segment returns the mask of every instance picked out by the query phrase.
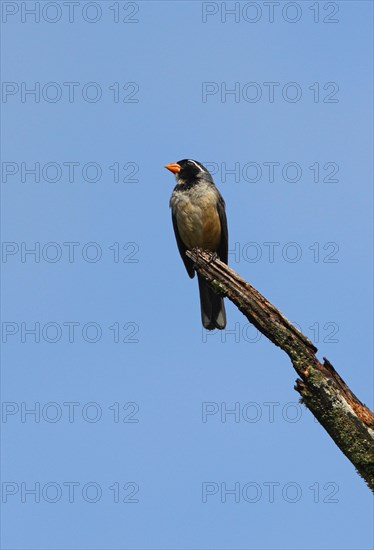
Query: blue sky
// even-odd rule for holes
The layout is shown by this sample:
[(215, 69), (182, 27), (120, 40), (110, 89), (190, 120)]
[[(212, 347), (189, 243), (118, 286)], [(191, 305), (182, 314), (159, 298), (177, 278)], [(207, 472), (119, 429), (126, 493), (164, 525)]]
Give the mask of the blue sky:
[(365, 483), (308, 411), (300, 403), (293, 387), (296, 375), (287, 356), (255, 331), (233, 305), (227, 302), (227, 331), (207, 333), (201, 328), (197, 283), (188, 278), (175, 243), (168, 204), (175, 178), (162, 167), (183, 158), (194, 158), (210, 167), (228, 208), (230, 264), (305, 332), (363, 402), (372, 407), (372, 2), (280, 2), (271, 14), (267, 3), (199, 2), (102, 2), (90, 3), (2, 2), (2, 342), (2, 547), (9, 549), (329, 549), (369, 549), (372, 545), (372, 499)]

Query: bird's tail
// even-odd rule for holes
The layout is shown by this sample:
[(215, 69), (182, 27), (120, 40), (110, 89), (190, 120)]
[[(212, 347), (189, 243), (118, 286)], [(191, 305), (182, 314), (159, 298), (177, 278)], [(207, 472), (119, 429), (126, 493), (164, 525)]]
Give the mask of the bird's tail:
[(199, 274), (197, 274), (198, 278), (200, 297), (201, 311), (202, 323), (204, 327), (209, 330), (219, 329), (221, 330), (225, 328), (226, 324), (226, 316), (223, 298), (214, 292), (210, 287), (207, 281)]

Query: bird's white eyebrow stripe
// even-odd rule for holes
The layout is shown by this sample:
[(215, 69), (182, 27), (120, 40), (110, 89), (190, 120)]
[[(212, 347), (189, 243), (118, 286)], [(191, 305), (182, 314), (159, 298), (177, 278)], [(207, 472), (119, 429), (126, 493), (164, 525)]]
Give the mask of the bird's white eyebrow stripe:
[(189, 159), (189, 162), (193, 163), (197, 168), (200, 168), (198, 169), (203, 172), (206, 170), (203, 170), (201, 166), (200, 166), (193, 160)]

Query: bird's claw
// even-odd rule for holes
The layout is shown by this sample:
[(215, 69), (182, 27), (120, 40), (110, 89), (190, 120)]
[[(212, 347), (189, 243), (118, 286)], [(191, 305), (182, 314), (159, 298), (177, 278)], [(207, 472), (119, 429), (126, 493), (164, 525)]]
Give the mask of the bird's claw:
[[(210, 257), (208, 261), (208, 264), (210, 264), (218, 258), (218, 256), (217, 252), (213, 251), (206, 250), (205, 252), (209, 253), (210, 255)], [(193, 248), (193, 252), (195, 253), (197, 258), (204, 252), (203, 249), (202, 249), (198, 247), (194, 247), (196, 248)], [(195, 262), (194, 266), (195, 270), (197, 266)]]
[(211, 256), (208, 263), (210, 264), (211, 263), (217, 259), (218, 257), (218, 256), (217, 252), (213, 251), (215, 252), (211, 252)]

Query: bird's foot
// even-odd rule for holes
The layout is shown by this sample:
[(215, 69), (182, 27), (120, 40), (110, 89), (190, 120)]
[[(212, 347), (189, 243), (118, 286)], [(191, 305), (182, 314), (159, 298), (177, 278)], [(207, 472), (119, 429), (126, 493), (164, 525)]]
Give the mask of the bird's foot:
[(211, 256), (208, 263), (210, 264), (211, 263), (217, 259), (218, 257), (218, 256), (217, 252), (213, 251), (215, 252), (211, 252)]
[[(198, 247), (194, 247), (192, 250), (192, 251), (196, 256), (197, 260), (198, 259), (202, 252), (202, 249)], [(194, 268), (196, 271), (197, 266), (196, 262), (195, 264), (194, 262)]]

